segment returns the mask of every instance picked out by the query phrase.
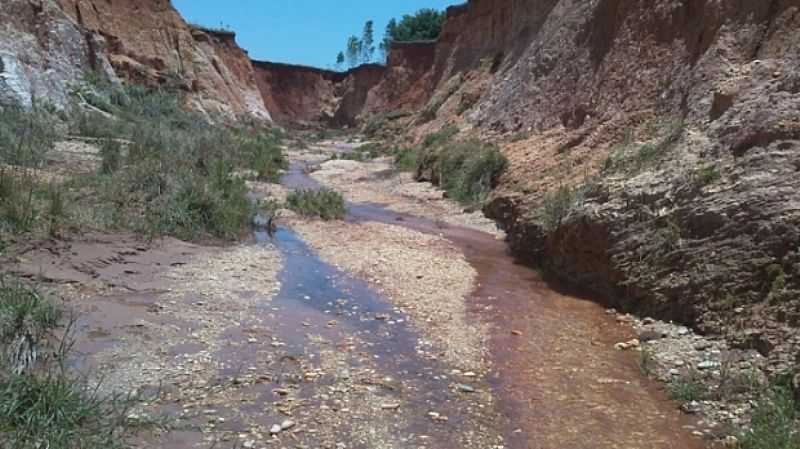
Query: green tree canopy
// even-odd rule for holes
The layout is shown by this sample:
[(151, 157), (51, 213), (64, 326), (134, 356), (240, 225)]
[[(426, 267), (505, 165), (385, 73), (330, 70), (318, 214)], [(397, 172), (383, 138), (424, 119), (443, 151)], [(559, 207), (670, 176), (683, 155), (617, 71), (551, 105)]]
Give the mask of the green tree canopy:
[(395, 19), (390, 20), (387, 26), (384, 38), (380, 46), (382, 52), (387, 54), (392, 42), (405, 42), (423, 40), (433, 40), (438, 38), (446, 18), (446, 12), (428, 8), (418, 10), (414, 15), (404, 15), (399, 22)]

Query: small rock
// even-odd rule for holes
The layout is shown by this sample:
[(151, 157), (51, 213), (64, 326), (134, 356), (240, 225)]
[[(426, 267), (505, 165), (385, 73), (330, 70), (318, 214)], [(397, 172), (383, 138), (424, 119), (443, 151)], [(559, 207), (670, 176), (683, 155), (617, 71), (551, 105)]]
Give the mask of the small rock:
[(270, 433), (273, 435), (279, 434), (281, 431), (282, 430), (281, 425), (277, 424), (274, 424), (270, 429)]
[(399, 408), (401, 404), (397, 403), (383, 403), (380, 407), (384, 410), (395, 410)]
[(718, 365), (715, 361), (706, 360), (699, 363), (698, 362), (697, 368), (700, 370), (706, 370), (711, 369), (717, 366)]
[(698, 351), (705, 351), (711, 348), (712, 347), (712, 343), (708, 341), (702, 340), (701, 340), (694, 345), (694, 349)]
[(475, 388), (469, 385), (463, 384), (458, 384), (457, 387), (459, 391), (467, 393), (473, 393), (476, 391)]
[(521, 336), (524, 334), (521, 331), (517, 330), (512, 330), (511, 333), (512, 335), (517, 336)]
[(255, 441), (251, 440), (250, 440), (243, 442), (243, 447), (246, 449), (251, 449), (255, 447)]
[(627, 342), (624, 342), (618, 343), (614, 345), (615, 349), (620, 350), (626, 350), (639, 347), (641, 343), (638, 339), (634, 339)]
[(700, 410), (700, 404), (696, 401), (690, 401), (692, 402), (688, 402), (681, 405), (681, 410), (686, 413), (689, 414), (695, 414), (699, 412)]
[(287, 419), (283, 421), (280, 425), (280, 430), (283, 431), (290, 429), (295, 426), (295, 422)]
[(639, 333), (639, 340), (642, 342), (646, 342), (658, 340), (665, 338), (665, 333), (653, 330), (644, 330)]
[(682, 327), (678, 329), (677, 334), (680, 336), (684, 336), (688, 334), (689, 334), (689, 330), (687, 328), (683, 327)]
[(642, 320), (642, 324), (645, 325), (650, 325), (655, 323), (655, 321), (653, 318), (647, 317)]

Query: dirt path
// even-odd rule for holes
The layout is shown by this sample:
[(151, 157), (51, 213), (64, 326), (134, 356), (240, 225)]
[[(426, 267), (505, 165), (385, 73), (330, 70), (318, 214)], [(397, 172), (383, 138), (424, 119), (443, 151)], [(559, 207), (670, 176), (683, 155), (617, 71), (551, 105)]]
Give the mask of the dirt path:
[(72, 240), (43, 242), (17, 251), (12, 272), (49, 281), (80, 314), (76, 326), (77, 369), (98, 374), (104, 391), (138, 391), (145, 401), (130, 416), (149, 424), (135, 442), (141, 448), (423, 448), (438, 449), (539, 448), (699, 448), (703, 446), (672, 404), (639, 375), (634, 354), (614, 351), (613, 344), (630, 338), (630, 326), (618, 323), (595, 304), (555, 291), (543, 283), (535, 271), (515, 264), (506, 253), (502, 233), (478, 213), (465, 214), (433, 187), (392, 172), (387, 162), (326, 161), (332, 153), (349, 150), (347, 145), (333, 143), (290, 153), (293, 168), (284, 179), (284, 187), (250, 183), (254, 195), (283, 196), (287, 189), (325, 185), (343, 191), (350, 203), (346, 222), (309, 221), (285, 214), (274, 237), (258, 231), (246, 242), (222, 249), (167, 239), (145, 244), (127, 235), (90, 233)]

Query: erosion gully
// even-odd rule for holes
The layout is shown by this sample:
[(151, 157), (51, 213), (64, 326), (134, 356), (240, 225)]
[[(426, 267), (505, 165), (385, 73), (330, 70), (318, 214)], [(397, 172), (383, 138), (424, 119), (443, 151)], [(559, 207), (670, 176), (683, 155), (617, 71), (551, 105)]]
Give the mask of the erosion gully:
[[(702, 441), (691, 434), (692, 425), (651, 381), (641, 375), (635, 354), (613, 350), (614, 343), (634, 338), (631, 327), (619, 322), (597, 303), (562, 291), (546, 282), (535, 269), (518, 263), (509, 253), (505, 243), (486, 233), (425, 218), (394, 212), (379, 204), (349, 203), (347, 223), (377, 222), (442, 236), (458, 246), (478, 274), (477, 287), (468, 301), (471, 319), (491, 323), (492, 331), (489, 351), (493, 369), (488, 380), (495, 399), (496, 416), (490, 424), (503, 435), (505, 446), (513, 449), (582, 448), (692, 449), (706, 447)], [(293, 305), (298, 318), (306, 316), (306, 308), (322, 310), (338, 298), (349, 298), (346, 306), (360, 311), (349, 324), (357, 334), (368, 341), (374, 356), (385, 361), (382, 368), (401, 377), (416, 376), (422, 393), (417, 401), (422, 410), (432, 402), (440, 404), (451, 417), (450, 428), (457, 433), (460, 416), (459, 405), (448, 393), (447, 384), (434, 375), (447, 368), (419, 356), (415, 350), (416, 332), (408, 325), (387, 327), (380, 322), (363, 319), (364, 315), (392, 312), (392, 307), (366, 284), (342, 273), (321, 261), (288, 229), (279, 229), (274, 237), (257, 232), (259, 242), (271, 242), (281, 249), (284, 259), (280, 300)], [(288, 189), (315, 189), (323, 187), (307, 174), (312, 163), (294, 163), (281, 182)], [(445, 437), (429, 447), (442, 448), (459, 448)], [(409, 431), (437, 433), (426, 428), (423, 420), (413, 424)], [(348, 151), (348, 146), (331, 147), (332, 152)], [(297, 302), (302, 297), (315, 297), (314, 302)]]
[[(298, 389), (295, 403), (304, 407), (321, 407), (317, 397), (326, 384), (355, 372), (373, 372), (380, 381), (379, 399), (384, 402), (403, 402), (397, 414), (382, 409), (355, 417), (355, 422), (336, 423), (338, 436), (369, 433), (373, 426), (387, 429), (381, 444), (354, 438), (341, 447), (362, 449), (393, 448), (458, 449), (465, 447), (527, 449), (699, 449), (705, 445), (691, 434), (693, 426), (660, 391), (640, 374), (635, 354), (613, 350), (613, 344), (633, 337), (631, 330), (593, 302), (558, 290), (545, 282), (534, 269), (517, 263), (507, 250), (505, 243), (486, 233), (425, 218), (396, 213), (379, 204), (349, 204), (344, 226), (365, 222), (377, 222), (444, 237), (459, 248), (478, 273), (476, 289), (468, 299), (469, 319), (491, 325), (488, 352), (492, 368), (487, 376), (470, 381), (476, 393), (459, 392), (450, 366), (436, 357), (436, 351), (420, 344), (422, 338), (407, 317), (369, 284), (325, 262), (289, 228), (280, 226), (274, 234), (256, 228), (251, 244), (276, 247), (281, 254), (280, 289), (251, 319), (226, 329), (220, 339), (225, 345), (207, 354), (219, 368), (212, 388), (225, 390), (225, 379), (237, 378), (248, 366), (261, 369), (271, 360), (272, 377), (238, 389), (229, 407), (222, 404), (214, 417), (225, 418), (216, 428), (235, 433), (246, 432), (254, 423), (268, 428), (278, 420), (270, 406), (276, 404), (275, 390), (290, 383)], [(179, 359), (201, 350), (186, 334), (202, 325), (166, 321), (148, 313), (163, 292), (161, 282), (150, 285), (146, 281), (166, 266), (180, 266), (199, 256), (212, 258), (203, 247), (180, 245), (165, 257), (144, 251), (127, 257), (123, 266), (109, 265), (115, 270), (141, 270), (137, 276), (125, 275), (132, 287), (116, 301), (100, 298), (89, 317), (92, 322), (78, 326), (87, 329), (124, 329), (132, 341), (148, 338), (148, 329), (129, 325), (147, 317), (151, 326), (170, 327), (189, 345), (164, 343), (165, 350)], [(320, 356), (308, 341), (313, 331), (342, 353), (344, 364), (315, 383), (295, 381)], [(157, 447), (145, 439), (138, 447), (181, 449), (209, 442), (198, 430), (209, 418), (200, 414), (159, 440)], [(294, 162), (281, 182), (288, 189), (314, 189), (323, 187), (307, 174), (312, 163)], [(86, 334), (78, 346), (88, 354), (120, 344), (116, 334)], [(267, 344), (247, 344), (254, 337), (266, 343), (271, 337), (285, 345), (277, 352)], [(289, 440), (265, 441), (254, 447), (295, 447)], [(132, 243), (125, 242), (103, 259), (117, 259)], [(197, 298), (190, 297), (172, 307), (196, 307)], [(312, 437), (296, 447), (323, 447)], [(330, 145), (328, 153), (347, 151), (350, 147)], [(180, 404), (167, 406), (166, 413), (180, 414)], [(431, 410), (449, 418), (445, 421), (430, 418)], [(213, 447), (243, 447), (223, 441)], [(169, 261), (165, 265), (153, 264), (149, 257)]]

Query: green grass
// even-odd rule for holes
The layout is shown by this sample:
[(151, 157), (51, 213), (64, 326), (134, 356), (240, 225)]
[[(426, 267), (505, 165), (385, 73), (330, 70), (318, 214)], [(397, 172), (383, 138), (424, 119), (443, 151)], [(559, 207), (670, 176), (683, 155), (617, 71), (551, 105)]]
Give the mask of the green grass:
[(541, 206), (538, 211), (539, 220), (546, 231), (551, 232), (558, 230), (580, 203), (582, 199), (581, 190), (565, 186), (561, 186), (560, 188), (545, 195)]
[(742, 433), (739, 437), (741, 449), (800, 449), (800, 435), (797, 428), (798, 412), (798, 405), (793, 397), (791, 389), (781, 386), (775, 386), (766, 394), (761, 397), (754, 411), (750, 430)]
[(288, 208), (305, 217), (317, 217), (326, 220), (331, 220), (342, 219), (346, 212), (345, 202), (343, 196), (339, 193), (332, 190), (323, 189), (321, 190), (303, 190), (291, 192), (287, 197), (286, 204)]
[(700, 187), (704, 187), (717, 182), (721, 180), (722, 176), (718, 168), (712, 165), (711, 166), (707, 166), (700, 169), (695, 172), (694, 175), (695, 184)]
[(420, 148), (403, 148), (395, 151), (395, 167), (401, 171), (414, 171), (418, 180), (428, 180), (444, 189), (449, 196), (467, 207), (474, 207), (482, 205), (508, 165), (508, 161), (494, 145), (486, 144), (477, 140), (458, 141), (454, 139), (459, 130), (455, 125), (447, 125), (440, 130), (425, 137)]
[(77, 111), (72, 124), (72, 132), (102, 139), (100, 169), (96, 177), (76, 182), (83, 190), (95, 192), (92, 213), (103, 226), (133, 230), (149, 237), (169, 235), (184, 239), (194, 239), (206, 236), (227, 239), (237, 238), (250, 222), (256, 206), (248, 200), (245, 183), (237, 173), (241, 170), (252, 173), (258, 181), (277, 182), (288, 163), (282, 152), (283, 131), (255, 122), (242, 122), (235, 126), (211, 125), (205, 118), (183, 109), (182, 93), (163, 89), (151, 90), (135, 86), (120, 87), (101, 85), (83, 87), (95, 97), (94, 103), (102, 104), (109, 115)]
[(694, 401), (698, 401), (706, 399), (708, 395), (708, 391), (701, 381), (698, 373), (693, 372), (676, 379), (674, 379), (667, 384), (667, 391), (671, 399), (682, 403), (686, 403)]
[(10, 344), (19, 337), (26, 334), (37, 340), (43, 337), (51, 328), (55, 327), (61, 317), (61, 312), (58, 307), (35, 290), (18, 281), (4, 279), (0, 278), (0, 345), (6, 345)]
[(397, 170), (402, 171), (415, 171), (419, 164), (419, 151), (414, 148), (401, 148), (396, 151), (394, 157), (394, 165)]
[(34, 105), (31, 109), (26, 109), (15, 107), (6, 107), (0, 108), (0, 163), (17, 166), (28, 167), (36, 167), (40, 165), (48, 151), (52, 148), (59, 135), (54, 125), (59, 119), (45, 107)]
[(368, 143), (359, 146), (350, 151), (339, 154), (332, 158), (333, 159), (361, 161), (366, 161), (374, 159), (388, 153), (388, 151), (381, 143)]
[(623, 173), (633, 177), (645, 169), (654, 165), (683, 139), (686, 134), (686, 123), (682, 120), (667, 120), (669, 121), (653, 122), (647, 126), (650, 139), (647, 143), (642, 144), (634, 143), (633, 132), (627, 132), (623, 143), (614, 149), (604, 165), (603, 171), (607, 173)]
[[(127, 421), (128, 412), (135, 403), (133, 398), (123, 395), (102, 396), (96, 387), (92, 387), (84, 380), (68, 375), (62, 363), (69, 345), (58, 342), (53, 333), (63, 314), (63, 310), (48, 298), (27, 284), (12, 280), (0, 280), (0, 353), (4, 354), (0, 368), (0, 447), (12, 449), (56, 448), (61, 449), (89, 449), (124, 448), (125, 435), (132, 429)], [(50, 347), (51, 342), (59, 343), (57, 347)], [(42, 356), (53, 352), (52, 358)]]
[(434, 148), (443, 144), (451, 141), (458, 133), (460, 131), (458, 127), (452, 124), (447, 124), (438, 131), (427, 135), (423, 140), (423, 146), (426, 148)]
[(446, 146), (440, 153), (438, 158), (439, 184), (453, 198), (466, 206), (477, 206), (484, 202), (496, 184), (499, 177), (507, 167), (508, 162), (496, 147), (482, 143), (476, 140), (472, 140)]
[(83, 382), (62, 374), (50, 374), (41, 376), (9, 374), (0, 377), (0, 442), (5, 449), (37, 449), (41, 448), (66, 449), (111, 449), (128, 447), (124, 438), (130, 430), (127, 414), (134, 402), (125, 396), (112, 396), (104, 397)]

